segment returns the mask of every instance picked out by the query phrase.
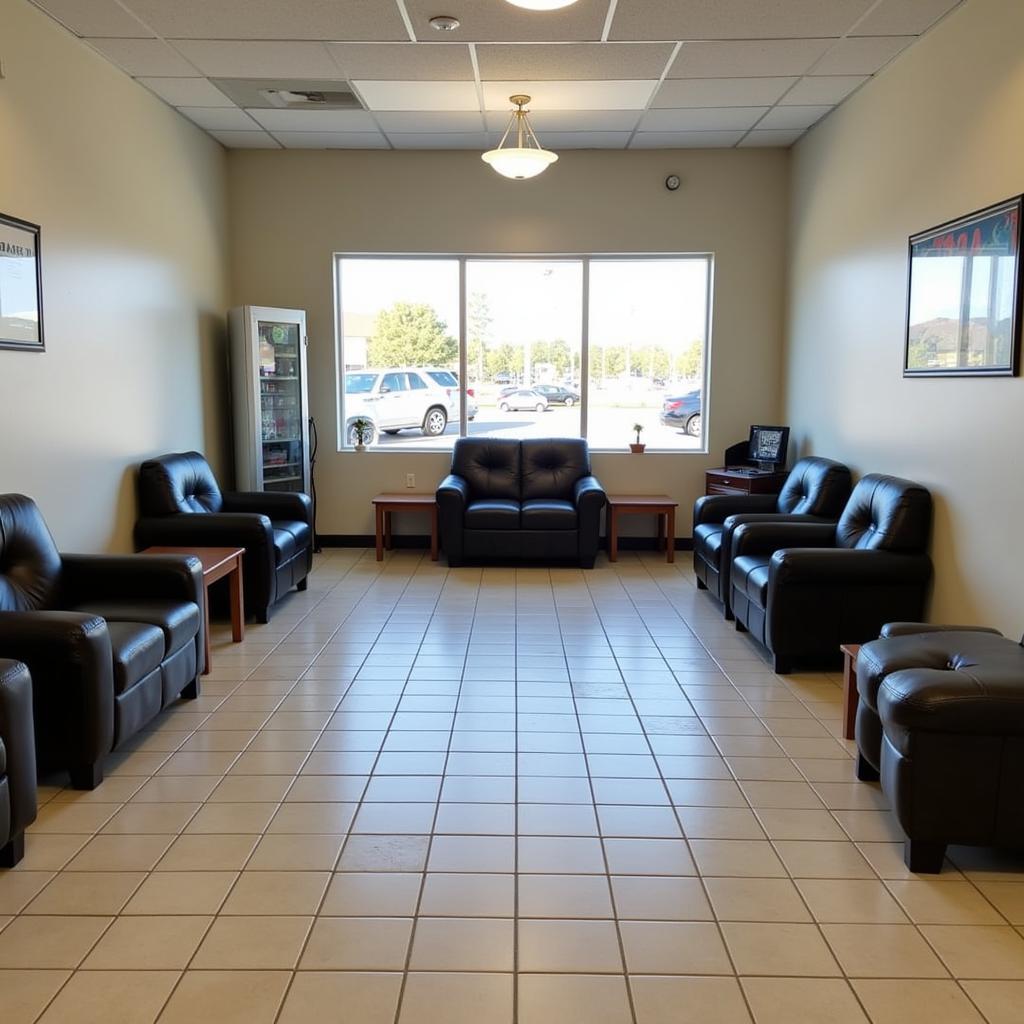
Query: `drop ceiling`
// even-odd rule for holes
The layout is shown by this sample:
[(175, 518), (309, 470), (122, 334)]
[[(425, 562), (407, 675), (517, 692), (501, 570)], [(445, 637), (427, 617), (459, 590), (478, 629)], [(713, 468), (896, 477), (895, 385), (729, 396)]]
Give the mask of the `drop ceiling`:
[[(226, 146), (233, 148), (483, 149), (495, 145), (507, 121), (511, 92), (529, 92), (531, 119), (544, 144), (556, 149), (788, 146), (964, 0), (583, 0), (557, 11), (528, 11), (501, 0), (32, 0), (42, 10)], [(309, 89), (353, 92), (364, 109), (268, 109), (238, 106), (221, 87), (231, 80), (299, 80)], [(462, 24), (454, 33), (438, 33), (428, 22), (435, 15), (454, 15)]]

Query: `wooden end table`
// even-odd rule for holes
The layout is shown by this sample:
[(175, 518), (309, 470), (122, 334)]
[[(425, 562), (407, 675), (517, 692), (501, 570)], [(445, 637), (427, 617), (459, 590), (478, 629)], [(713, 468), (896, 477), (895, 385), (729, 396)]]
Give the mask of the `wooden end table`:
[(656, 515), (658, 524), (658, 550), (667, 549), (667, 563), (674, 563), (675, 539), (675, 513), (678, 502), (665, 495), (608, 495), (608, 557), (611, 562), (617, 561), (618, 545), (618, 520), (620, 515), (633, 514)]
[(397, 492), (378, 494), (372, 498), (375, 514), (376, 561), (382, 561), (384, 548), (391, 549), (393, 545), (391, 516), (394, 511), (425, 511), (429, 513), (431, 536), (430, 556), (432, 561), (438, 561), (438, 516), (435, 494), (412, 494)]
[(143, 554), (174, 554), (195, 556), (201, 561), (204, 587), (203, 609), (205, 666), (203, 675), (209, 674), (211, 669), (209, 598), (209, 586), (224, 577), (229, 577), (230, 606), (233, 643), (240, 643), (244, 637), (244, 607), (242, 569), (243, 548), (155, 546), (144, 549)]
[(843, 732), (844, 738), (851, 740), (855, 738), (855, 721), (858, 696), (856, 674), (856, 663), (861, 644), (844, 644), (840, 648), (844, 655), (844, 666), (843, 681), (844, 699)]

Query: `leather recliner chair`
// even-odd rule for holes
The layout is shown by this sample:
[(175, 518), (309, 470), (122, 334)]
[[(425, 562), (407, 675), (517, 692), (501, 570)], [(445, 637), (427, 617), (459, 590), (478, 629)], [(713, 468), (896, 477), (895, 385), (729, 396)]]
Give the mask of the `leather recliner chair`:
[(459, 566), (469, 559), (573, 559), (583, 568), (592, 568), (597, 555), (601, 512), (606, 502), (605, 492), (591, 471), (587, 441), (578, 438), (519, 440), (485, 438), (460, 438), (455, 444), (450, 475), (441, 482), (436, 493), (441, 541), (451, 567)]
[(294, 492), (222, 492), (205, 458), (197, 452), (168, 454), (142, 463), (138, 482), (140, 515), (134, 534), (137, 549), (153, 546), (244, 547), (243, 578), (245, 611), (262, 623), (269, 621), (270, 608), (294, 586), (305, 591), (312, 566), (313, 542), (312, 503), (306, 494)]
[(0, 495), (0, 656), (23, 661), (31, 672), (37, 757), (42, 768), (68, 768), (74, 788), (93, 789), (102, 779), (102, 759), (179, 697), (196, 698), (203, 665), (202, 605), (203, 597), (202, 567), (195, 557), (168, 555), (97, 556), (59, 553), (35, 503), (24, 495)]
[(772, 655), (776, 673), (790, 672), (796, 659), (831, 664), (839, 658), (840, 644), (861, 643), (877, 637), (886, 621), (921, 619), (933, 567), (927, 553), (932, 509), (931, 494), (918, 484), (890, 476), (869, 473), (856, 485), (837, 525), (817, 523), (749, 523), (738, 527), (732, 537), (731, 602), (738, 629), (747, 629)]
[(32, 713), (32, 690), (29, 672), (24, 663), (0, 659), (0, 868), (14, 867), (24, 856), (24, 831), (35, 820), (37, 810), (36, 763)]
[(850, 469), (841, 463), (818, 457), (805, 457), (795, 464), (779, 494), (723, 495), (707, 495), (697, 499), (693, 513), (693, 563), (698, 589), (706, 589), (721, 602), (727, 619), (733, 619), (730, 603), (731, 536), (737, 527), (746, 523), (763, 521), (776, 522), (836, 522), (851, 492), (852, 483)]

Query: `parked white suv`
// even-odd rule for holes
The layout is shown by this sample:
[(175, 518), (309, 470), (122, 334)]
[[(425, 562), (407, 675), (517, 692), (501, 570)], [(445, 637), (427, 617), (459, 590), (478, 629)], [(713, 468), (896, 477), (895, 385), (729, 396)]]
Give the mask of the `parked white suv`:
[[(371, 443), (375, 443), (380, 432), (393, 435), (404, 429), (419, 429), (427, 436), (439, 436), (444, 433), (449, 421), (459, 419), (459, 393), (458, 376), (448, 369), (425, 367), (407, 367), (379, 370), (347, 371), (344, 377), (345, 396), (346, 440), (349, 445), (357, 443), (353, 422), (360, 417), (369, 420), (372, 426)], [(477, 413), (477, 404), (467, 395), (467, 415), (471, 421)]]

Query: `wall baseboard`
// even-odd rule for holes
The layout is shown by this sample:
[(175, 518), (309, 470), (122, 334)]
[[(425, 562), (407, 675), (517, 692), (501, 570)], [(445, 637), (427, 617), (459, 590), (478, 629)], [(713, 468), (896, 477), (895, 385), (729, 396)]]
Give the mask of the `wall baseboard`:
[[(317, 534), (317, 540), (323, 548), (373, 548), (375, 544), (375, 536), (370, 534), (363, 535), (353, 534)], [(392, 539), (395, 548), (404, 549), (428, 549), (430, 545), (430, 535), (408, 534), (393, 534)], [(620, 550), (657, 550), (657, 538), (620, 536), (618, 544)], [(676, 537), (675, 542), (675, 551), (691, 551), (693, 547), (692, 537)], [(606, 550), (606, 539), (602, 537), (602, 548)]]

